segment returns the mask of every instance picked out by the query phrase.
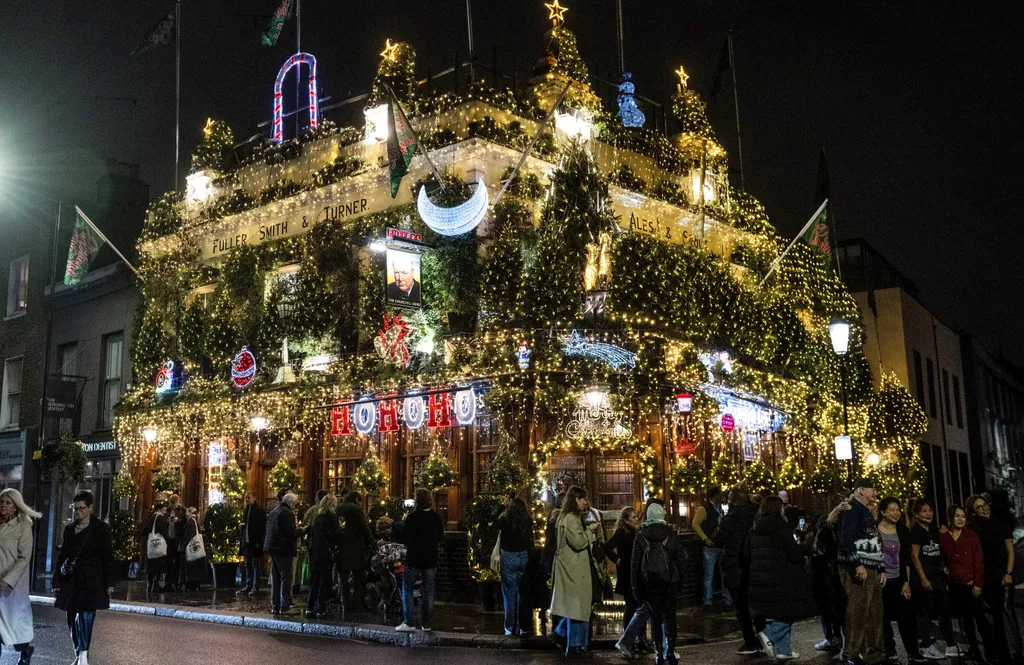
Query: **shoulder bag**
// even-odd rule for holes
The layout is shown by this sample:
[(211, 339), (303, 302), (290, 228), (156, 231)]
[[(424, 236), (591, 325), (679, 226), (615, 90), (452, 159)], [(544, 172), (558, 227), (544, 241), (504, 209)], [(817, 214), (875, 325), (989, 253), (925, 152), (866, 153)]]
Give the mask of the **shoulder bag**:
[(501, 542), (501, 532), (499, 531), (495, 545), (491, 553), (489, 566), (492, 571), (499, 574), (501, 570), (501, 550), (500, 546)]
[(70, 579), (73, 575), (77, 568), (79, 559), (92, 532), (90, 524), (76, 555), (65, 559), (60, 568), (60, 574), (66, 579)]
[(186, 561), (190, 563), (206, 557), (204, 542), (203, 538), (199, 530), (196, 520), (192, 519), (191, 521), (196, 524), (196, 533), (191, 539), (186, 547)]
[(156, 531), (158, 518), (154, 515), (153, 527), (147, 543), (147, 559), (156, 559), (161, 558), (167, 555), (167, 542), (165, 538)]

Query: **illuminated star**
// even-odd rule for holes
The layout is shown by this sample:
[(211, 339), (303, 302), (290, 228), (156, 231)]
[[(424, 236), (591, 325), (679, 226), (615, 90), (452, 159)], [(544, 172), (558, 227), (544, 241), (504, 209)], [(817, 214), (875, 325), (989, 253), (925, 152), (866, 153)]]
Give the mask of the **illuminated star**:
[(689, 76), (681, 65), (675, 72), (680, 78), (680, 83), (683, 88), (687, 87), (687, 83)]
[(399, 47), (399, 43), (392, 44), (390, 39), (386, 39), (386, 45), (384, 51), (379, 54), (386, 59), (393, 61), (396, 59), (396, 52)]
[(213, 128), (214, 122), (212, 118), (208, 118), (207, 122), (203, 130), (204, 136), (207, 139), (209, 139)]
[(549, 19), (551, 19), (556, 27), (564, 21), (564, 14), (569, 8), (560, 6), (558, 0), (554, 0), (554, 2), (549, 4), (544, 5), (549, 9)]

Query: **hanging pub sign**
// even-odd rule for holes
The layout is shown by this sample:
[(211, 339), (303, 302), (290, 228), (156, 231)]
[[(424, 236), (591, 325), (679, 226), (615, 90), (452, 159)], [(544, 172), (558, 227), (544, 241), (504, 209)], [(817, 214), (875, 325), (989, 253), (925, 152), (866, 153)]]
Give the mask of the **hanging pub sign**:
[(353, 434), (396, 433), (404, 427), (409, 430), (417, 430), (425, 425), (429, 429), (440, 429), (470, 425), (476, 422), (478, 395), (476, 387), (431, 390), (424, 392), (411, 392), (401, 395), (394, 393), (378, 397), (351, 401), (331, 407), (331, 436), (348, 436)]
[(734, 431), (736, 427), (736, 423), (734, 418), (731, 414), (727, 413), (721, 416), (720, 420), (720, 424), (722, 431), (728, 433)]
[(422, 305), (421, 282), (421, 258), (420, 253), (388, 247), (386, 251), (386, 293), (388, 306), (409, 309), (420, 309)]
[(52, 376), (47, 380), (46, 401), (46, 416), (52, 418), (73, 418), (78, 404), (78, 377)]
[(693, 454), (696, 450), (696, 444), (685, 437), (681, 437), (675, 447), (675, 451), (677, 455), (682, 456)]
[(244, 345), (241, 350), (233, 359), (231, 363), (231, 372), (232, 382), (234, 386), (240, 389), (244, 389), (248, 387), (255, 377), (257, 369), (256, 359), (252, 352)]
[(688, 414), (692, 411), (693, 395), (689, 393), (679, 393), (675, 395), (677, 411), (682, 414)]

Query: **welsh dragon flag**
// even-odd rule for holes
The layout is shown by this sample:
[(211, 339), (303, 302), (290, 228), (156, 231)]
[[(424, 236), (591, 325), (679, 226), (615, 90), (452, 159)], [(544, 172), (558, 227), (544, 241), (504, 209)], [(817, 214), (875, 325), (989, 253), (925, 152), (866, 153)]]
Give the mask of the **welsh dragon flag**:
[(388, 123), (389, 131), (387, 143), (387, 153), (389, 166), (391, 197), (396, 197), (401, 181), (408, 172), (410, 163), (419, 147), (417, 138), (393, 94), (389, 94)]
[(104, 240), (94, 228), (91, 221), (76, 205), (76, 221), (69, 248), (64, 284), (68, 286), (75, 286), (79, 284), (88, 272), (89, 266), (103, 244)]
[(819, 251), (830, 260), (832, 256), (832, 250), (829, 227), (827, 218), (828, 210), (828, 200), (826, 199), (821, 205), (815, 215), (807, 225), (799, 238)]
[(285, 23), (293, 17), (294, 13), (294, 0), (282, 0), (281, 5), (275, 11), (261, 37), (261, 42), (264, 47), (273, 47), (277, 42), (283, 30)]

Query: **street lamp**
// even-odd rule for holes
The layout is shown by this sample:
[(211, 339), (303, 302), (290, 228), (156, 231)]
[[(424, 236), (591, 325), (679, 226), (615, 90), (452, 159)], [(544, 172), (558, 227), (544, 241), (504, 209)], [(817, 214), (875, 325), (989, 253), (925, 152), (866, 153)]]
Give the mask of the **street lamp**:
[[(828, 327), (830, 339), (834, 353), (838, 356), (841, 379), (841, 393), (843, 408), (843, 436), (835, 438), (835, 460), (844, 459), (852, 466), (853, 451), (852, 440), (849, 434), (848, 423), (848, 412), (846, 390), (846, 374), (844, 356), (849, 352), (850, 323), (837, 314), (831, 320)], [(835, 468), (835, 483), (838, 488), (838, 469)]]
[(266, 428), (267, 424), (267, 418), (262, 416), (252, 416), (250, 420), (253, 428), (256, 432), (260, 432)]
[(608, 394), (607, 387), (601, 384), (592, 384), (586, 391), (584, 395), (591, 410), (597, 410), (603, 405)]
[(153, 426), (151, 425), (146, 427), (142, 431), (142, 435), (147, 444), (153, 444), (157, 438), (158, 434), (158, 430)]

